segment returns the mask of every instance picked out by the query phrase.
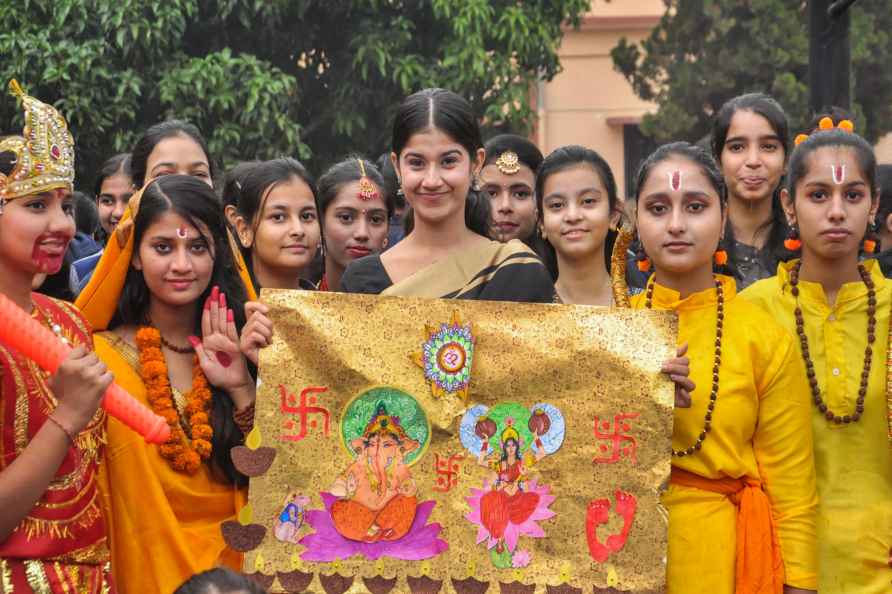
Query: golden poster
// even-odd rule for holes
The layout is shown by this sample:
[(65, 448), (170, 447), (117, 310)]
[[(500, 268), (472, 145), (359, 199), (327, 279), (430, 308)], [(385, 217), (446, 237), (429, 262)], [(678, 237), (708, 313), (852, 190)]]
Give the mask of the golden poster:
[(263, 290), (275, 328), (273, 344), (261, 353), (255, 428), (232, 458), (251, 477), (249, 505), (223, 530), (231, 547), (245, 551), (245, 571), (274, 592), (353, 593), (481, 593), (664, 592), (667, 517), (658, 500), (670, 472), (673, 386), (660, 372), (662, 362), (675, 355), (676, 319), (668, 313), (554, 305), (435, 300), (275, 290)]

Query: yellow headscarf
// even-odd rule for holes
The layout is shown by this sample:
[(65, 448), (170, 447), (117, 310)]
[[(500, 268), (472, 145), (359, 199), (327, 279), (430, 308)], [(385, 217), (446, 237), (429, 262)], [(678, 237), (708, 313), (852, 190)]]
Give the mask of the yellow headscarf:
[[(131, 263), (134, 249), (134, 222), (144, 191), (151, 181), (129, 199), (128, 205), (113, 234), (108, 240), (107, 244), (90, 280), (75, 302), (77, 306), (96, 331), (106, 330), (117, 308)], [(241, 253), (227, 228), (227, 240), (238, 273), (245, 287), (248, 299), (252, 301), (257, 300), (257, 295)]]

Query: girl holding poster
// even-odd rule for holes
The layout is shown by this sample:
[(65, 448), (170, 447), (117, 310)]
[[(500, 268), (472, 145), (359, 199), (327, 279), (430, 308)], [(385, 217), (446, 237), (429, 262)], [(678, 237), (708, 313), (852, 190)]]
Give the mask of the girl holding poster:
[(713, 274), (713, 264), (724, 264), (727, 256), (719, 245), (728, 214), (723, 180), (713, 160), (705, 151), (685, 142), (661, 146), (641, 167), (637, 181), (637, 225), (643, 250), (638, 259), (655, 270), (643, 293), (631, 298), (634, 308), (673, 310), (679, 314), (679, 343), (688, 343), (694, 389), (691, 408), (675, 410), (672, 477), (663, 501), (669, 511), (668, 592), (673, 593), (731, 594), (770, 583), (770, 592), (799, 592), (817, 590), (816, 520), (817, 502), (808, 393), (803, 366), (792, 337), (762, 310), (737, 297), (733, 278)]

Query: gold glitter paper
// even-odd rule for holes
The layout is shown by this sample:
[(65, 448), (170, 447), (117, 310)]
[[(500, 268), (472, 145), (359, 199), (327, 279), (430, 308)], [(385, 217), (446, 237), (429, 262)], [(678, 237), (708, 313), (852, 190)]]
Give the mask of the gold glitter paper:
[[(270, 591), (285, 592), (281, 577), (312, 576), (307, 592), (323, 593), (320, 576), (345, 575), (348, 593), (368, 593), (366, 581), (377, 576), (396, 580), (391, 592), (407, 593), (423, 585), (442, 580), (441, 593), (464, 592), (469, 577), (490, 584), (490, 592), (499, 592), (499, 583), (533, 584), (537, 594), (562, 584), (591, 592), (593, 587), (644, 593), (664, 591), (667, 518), (658, 497), (670, 474), (673, 386), (659, 371), (663, 361), (674, 356), (677, 330), (674, 314), (573, 306), (420, 299), (277, 290), (262, 291), (275, 327), (273, 344), (262, 351), (253, 446), (275, 447), (279, 452), (268, 472), (250, 481), (253, 521), (268, 527), (261, 546), (245, 555), (245, 571), (277, 576)], [(435, 396), (418, 356), (429, 337), (430, 360), (459, 375), (466, 360), (471, 370), (467, 401), (448, 390)], [(450, 350), (468, 342), (447, 333), (441, 342), (427, 330), (445, 328), (456, 318), (473, 332), (472, 357), (452, 356)], [(384, 457), (389, 439), (398, 444), (397, 457)], [(414, 525), (404, 537), (402, 520), (414, 515)], [(387, 500), (383, 510), (362, 502)], [(326, 511), (321, 493), (329, 493), (331, 512)], [(523, 461), (507, 455), (518, 445)], [(400, 547), (401, 539), (412, 539), (413, 547)], [(342, 534), (359, 529), (351, 540)]]

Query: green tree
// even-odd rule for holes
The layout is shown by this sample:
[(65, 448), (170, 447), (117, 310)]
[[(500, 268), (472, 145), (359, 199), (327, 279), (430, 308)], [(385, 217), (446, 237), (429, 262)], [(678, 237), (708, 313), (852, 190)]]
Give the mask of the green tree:
[[(659, 110), (643, 119), (642, 126), (645, 133), (660, 140), (681, 139), (696, 140), (709, 133), (712, 116), (726, 100), (744, 92), (761, 91), (771, 94), (785, 107), (794, 130), (803, 129), (813, 117), (808, 104), (808, 41), (807, 1), (773, 0), (666, 0), (667, 10), (659, 24), (641, 44), (631, 44), (624, 38), (612, 52), (615, 68), (625, 76), (642, 99), (655, 102)], [(852, 106), (859, 132), (872, 142), (892, 129), (892, 70), (888, 66), (892, 57), (892, 15), (887, 0), (860, 0), (851, 8)]]
[[(537, 0), (519, 3), (514, 0), (259, 0), (10, 0), (0, 3), (0, 81), (18, 78), (28, 92), (57, 105), (68, 119), (77, 143), (78, 173), (81, 183), (90, 183), (102, 159), (129, 148), (147, 127), (170, 116), (192, 120), (207, 135), (213, 156), (227, 165), (239, 159), (266, 158), (286, 154), (306, 159), (315, 171), (353, 151), (373, 156), (387, 150), (393, 113), (404, 96), (426, 86), (445, 86), (468, 97), (488, 128), (527, 132), (535, 116), (529, 101), (529, 89), (538, 78), (551, 79), (560, 69), (557, 54), (563, 22), (574, 22), (589, 6), (588, 0)], [(0, 99), (0, 130), (14, 131), (21, 123), (18, 106), (11, 99)]]

